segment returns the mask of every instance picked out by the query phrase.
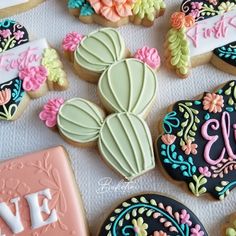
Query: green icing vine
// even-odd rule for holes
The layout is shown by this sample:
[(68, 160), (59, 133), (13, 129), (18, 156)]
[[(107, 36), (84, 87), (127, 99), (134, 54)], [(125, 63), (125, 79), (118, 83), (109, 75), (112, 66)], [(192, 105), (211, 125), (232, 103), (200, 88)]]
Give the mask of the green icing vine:
[(189, 187), (193, 194), (198, 197), (207, 192), (207, 191), (206, 187), (202, 187), (207, 183), (207, 179), (202, 175), (201, 174), (198, 178), (197, 175), (193, 175), (193, 179), (195, 183), (191, 182), (189, 183)]
[(175, 28), (170, 29), (167, 35), (168, 45), (168, 49), (170, 53), (171, 58), (170, 61), (171, 66), (173, 66), (181, 75), (185, 76), (189, 73), (190, 61), (190, 52), (186, 35), (186, 28), (184, 27), (180, 29), (173, 29)]

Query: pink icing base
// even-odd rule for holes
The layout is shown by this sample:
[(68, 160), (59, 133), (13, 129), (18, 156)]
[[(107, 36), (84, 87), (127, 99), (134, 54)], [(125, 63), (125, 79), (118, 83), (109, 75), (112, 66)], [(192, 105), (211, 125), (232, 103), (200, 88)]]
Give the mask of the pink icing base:
[(75, 51), (77, 47), (84, 37), (84, 36), (76, 32), (70, 32), (72, 33), (68, 33), (63, 40), (62, 45), (62, 47), (64, 51), (73, 52)]
[[(22, 222), (24, 227), (24, 231), (15, 235), (20, 236), (42, 236), (64, 236), (68, 235), (83, 236), (88, 236), (87, 227), (79, 197), (71, 167), (70, 167), (68, 155), (62, 147), (53, 148), (7, 161), (0, 164), (0, 202), (6, 202), (9, 207), (13, 206), (9, 201), (17, 196), (20, 197), (19, 205)], [(25, 195), (37, 192), (45, 188), (49, 188), (52, 196), (52, 200), (49, 200), (49, 210), (56, 209), (59, 217), (59, 221), (32, 231), (31, 224), (29, 216), (29, 209), (27, 202), (24, 198)], [(9, 236), (14, 234), (0, 217), (0, 222), (1, 234)], [(48, 215), (44, 215), (44, 218), (47, 219)]]

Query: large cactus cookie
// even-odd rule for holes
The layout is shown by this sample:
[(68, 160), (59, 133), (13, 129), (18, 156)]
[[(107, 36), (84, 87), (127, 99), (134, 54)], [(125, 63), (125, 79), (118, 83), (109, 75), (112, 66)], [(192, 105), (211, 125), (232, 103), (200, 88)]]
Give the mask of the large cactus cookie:
[(191, 67), (195, 67), (210, 62), (216, 67), (221, 70), (231, 74), (236, 75), (236, 4), (235, 0), (215, 0), (211, 1), (201, 0), (184, 0), (181, 6), (181, 12), (174, 13), (171, 18), (171, 28), (167, 34), (166, 43), (166, 53), (167, 63), (169, 67), (176, 71), (176, 72), (180, 77), (184, 78), (188, 77)]
[(115, 0), (110, 0), (106, 1), (102, 0), (68, 0), (68, 8), (70, 13), (76, 17), (78, 17), (82, 22), (87, 23), (95, 23), (100, 24), (107, 27), (118, 27), (122, 25), (126, 24), (130, 22), (137, 25), (152, 26), (156, 18), (163, 15), (165, 10), (165, 5), (164, 0), (121, 0), (123, 1)]
[[(52, 127), (57, 126), (60, 133), (66, 140), (76, 145), (82, 146), (95, 145), (97, 144), (102, 157), (111, 167), (128, 180), (130, 180), (154, 168), (155, 164), (153, 152), (151, 135), (147, 125), (144, 120), (155, 98), (157, 89), (157, 82), (155, 73), (151, 66), (156, 67), (160, 62), (156, 49), (152, 49), (145, 47), (139, 50), (135, 55), (136, 58), (125, 58), (126, 50), (123, 40), (117, 31), (108, 28), (97, 31), (85, 37), (80, 36), (75, 33), (71, 34), (63, 41), (64, 49), (69, 48), (73, 51), (75, 65), (81, 76), (85, 75), (86, 79), (93, 81), (98, 81), (98, 92), (103, 106), (110, 115), (106, 116), (104, 111), (95, 104), (80, 98), (74, 98), (65, 102), (61, 99), (51, 100), (44, 108), (40, 115), (41, 120), (44, 120), (47, 126)], [(69, 38), (76, 35), (77, 39), (83, 39), (77, 47), (73, 47), (73, 42), (78, 42)], [(150, 66), (143, 61), (151, 61)]]
[(153, 194), (142, 194), (126, 200), (116, 207), (113, 211), (107, 218), (103, 224), (97, 236), (124, 236), (128, 235), (143, 236), (192, 236), (207, 236), (208, 234), (196, 216), (187, 207), (173, 199), (161, 195)]
[(0, 119), (7, 120), (14, 120), (20, 116), (31, 99), (37, 98), (42, 96), (49, 90), (61, 90), (66, 89), (68, 85), (65, 72), (63, 70), (61, 62), (56, 51), (50, 47), (46, 39), (42, 38), (37, 40), (29, 41), (28, 31), (20, 24), (11, 20), (5, 20), (0, 23), (0, 72), (1, 76), (0, 89)]
[(190, 191), (196, 196), (200, 196), (203, 194), (208, 193), (222, 201), (236, 186), (236, 151), (235, 147), (236, 139), (235, 125), (236, 119), (236, 81), (230, 81), (222, 86), (214, 93), (205, 93), (199, 100), (180, 101), (176, 103), (171, 107), (170, 111), (165, 117), (162, 122), (162, 129), (163, 133), (158, 139), (156, 144), (157, 152), (162, 165), (166, 172), (176, 181), (184, 181), (188, 186)]

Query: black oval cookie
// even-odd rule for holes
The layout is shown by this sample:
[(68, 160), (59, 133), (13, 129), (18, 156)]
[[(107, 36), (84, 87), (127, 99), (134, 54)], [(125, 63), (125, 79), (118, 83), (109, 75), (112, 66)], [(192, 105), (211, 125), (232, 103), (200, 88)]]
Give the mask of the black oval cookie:
[(206, 93), (198, 100), (179, 101), (172, 106), (171, 111), (165, 117), (162, 122), (163, 133), (157, 141), (156, 146), (159, 158), (165, 171), (175, 180), (184, 181), (194, 195), (199, 196), (205, 193), (209, 193), (216, 198), (223, 200), (236, 185), (236, 93), (236, 81), (230, 81), (224, 85), (215, 93)]
[(187, 236), (207, 236), (208, 234), (193, 212), (191, 211), (185, 206), (175, 200), (161, 195), (153, 194), (143, 194), (131, 198), (123, 202), (108, 216), (101, 229), (98, 236), (145, 236), (149, 235), (156, 236), (172, 236), (176, 235)]

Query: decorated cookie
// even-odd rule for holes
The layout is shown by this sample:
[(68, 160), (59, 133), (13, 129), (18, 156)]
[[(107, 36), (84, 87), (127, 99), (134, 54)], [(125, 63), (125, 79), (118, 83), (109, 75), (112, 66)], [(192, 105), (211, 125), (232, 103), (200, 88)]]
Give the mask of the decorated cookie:
[(63, 90), (67, 88), (68, 84), (65, 73), (62, 68), (62, 64), (56, 51), (50, 47), (46, 39), (41, 39), (30, 41), (27, 30), (23, 26), (16, 22), (11, 20), (6, 20), (1, 22), (0, 23), (0, 72), (1, 76), (0, 91), (0, 119), (7, 120), (14, 120), (20, 116), (30, 100), (31, 99), (37, 98), (43, 95), (49, 90)]
[(46, 0), (1, 0), (0, 7), (0, 18), (1, 18), (13, 15), (21, 12), (26, 11), (30, 9), (35, 7), (41, 3), (45, 1)]
[(40, 235), (49, 236), (56, 235), (61, 236), (72, 235), (89, 236), (83, 208), (71, 167), (69, 162), (69, 158), (65, 150), (61, 147), (57, 147), (35, 153), (0, 163), (0, 189), (1, 193), (0, 202), (0, 231), (1, 235), (17, 235), (26, 236), (33, 235), (42, 236)]
[(236, 215), (235, 213), (231, 215), (228, 222), (223, 225), (222, 228), (222, 236), (232, 236), (236, 235)]
[(185, 206), (175, 200), (161, 195), (153, 194), (144, 194), (142, 195), (135, 196), (123, 202), (118, 206), (114, 210), (107, 218), (100, 230), (97, 236), (123, 236), (127, 235), (146, 236), (175, 236), (179, 235), (188, 236), (207, 236), (208, 234), (196, 216)]
[(199, 196), (205, 193), (209, 193), (216, 198), (223, 200), (236, 185), (236, 180), (235, 176), (236, 170), (236, 155), (235, 145), (236, 139), (235, 132), (236, 124), (235, 126), (236, 102), (236, 81), (230, 81), (219, 89), (214, 93), (205, 93), (199, 100), (185, 101), (179, 101), (172, 106), (169, 113), (165, 117), (162, 122), (162, 126), (163, 134), (158, 139), (156, 145), (159, 158), (164, 169), (174, 180), (186, 182), (190, 190), (195, 196)]
[(101, 0), (67, 0), (68, 4), (69, 12), (73, 15), (79, 18), (82, 22), (87, 23), (96, 23), (108, 27), (118, 27), (127, 23), (132, 22), (133, 24), (146, 26), (148, 27), (153, 25), (156, 18), (163, 15), (165, 10), (165, 5), (164, 0), (122, 0), (124, 1), (114, 0), (107, 1)]
[(166, 39), (166, 57), (168, 66), (174, 70), (175, 70), (179, 77), (185, 78), (189, 75), (191, 67), (195, 67), (210, 62), (216, 67), (221, 70), (231, 74), (236, 75), (236, 4), (235, 0), (212, 0), (214, 1), (206, 0), (185, 0), (181, 7), (181, 12), (177, 12), (172, 15), (170, 20), (171, 26)]
[(63, 42), (63, 48), (68, 57), (74, 60), (75, 66), (81, 77), (94, 82), (98, 82), (98, 91), (101, 102), (103, 106), (109, 114), (106, 117), (105, 111), (95, 104), (86, 100), (77, 97), (67, 101), (60, 99), (50, 100), (44, 107), (40, 115), (40, 119), (50, 128), (57, 127), (60, 133), (65, 140), (75, 145), (84, 146), (98, 145), (103, 160), (117, 172), (125, 178), (131, 180), (154, 168), (155, 166), (151, 135), (147, 125), (144, 119), (148, 113), (156, 96), (157, 88), (157, 79), (153, 68), (157, 69), (160, 64), (160, 59), (156, 49), (145, 47), (137, 51), (134, 58), (130, 58), (126, 59), (127, 51), (123, 40), (118, 32), (113, 29), (107, 28), (92, 33), (85, 37), (74, 32), (67, 35)]

